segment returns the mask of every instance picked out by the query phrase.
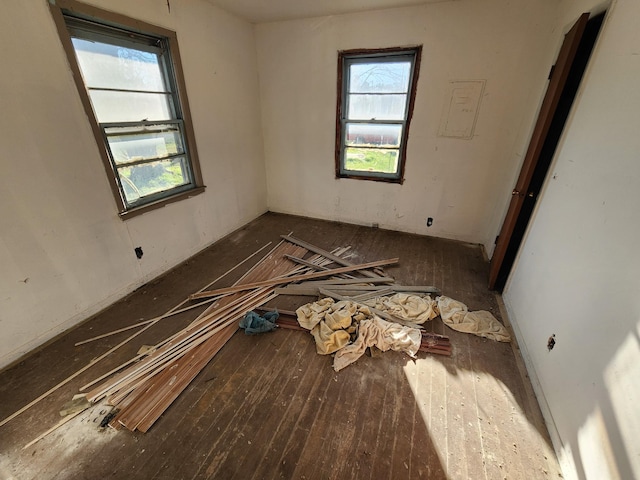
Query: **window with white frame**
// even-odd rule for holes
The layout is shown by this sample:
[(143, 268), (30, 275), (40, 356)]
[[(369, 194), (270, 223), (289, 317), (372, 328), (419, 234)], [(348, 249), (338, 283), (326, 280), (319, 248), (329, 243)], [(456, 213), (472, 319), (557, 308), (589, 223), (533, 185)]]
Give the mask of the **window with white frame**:
[(198, 193), (203, 187), (198, 165), (192, 128), (190, 124), (182, 76), (177, 59), (177, 38), (173, 32), (69, 0), (58, 0), (57, 4), (68, 37), (63, 38), (74, 72), (79, 70), (81, 83), (76, 79), (86, 109), (90, 110), (95, 134), (102, 151), (121, 215), (163, 205), (168, 202)]
[(414, 102), (420, 61), (421, 47), (369, 50), (354, 50), (338, 52), (338, 97), (336, 131), (336, 176), (402, 183), (403, 179), (409, 128)]

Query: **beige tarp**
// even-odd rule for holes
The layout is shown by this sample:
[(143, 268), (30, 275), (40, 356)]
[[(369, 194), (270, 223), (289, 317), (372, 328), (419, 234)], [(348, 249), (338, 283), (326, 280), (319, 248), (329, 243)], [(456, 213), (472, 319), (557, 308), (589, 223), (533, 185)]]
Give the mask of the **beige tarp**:
[(364, 302), (365, 304), (416, 324), (421, 324), (431, 320), (438, 316), (437, 306), (435, 301), (428, 296), (413, 295), (402, 293), (397, 293), (390, 297), (380, 297)]
[(385, 321), (376, 316), (373, 319), (360, 321), (358, 336), (355, 342), (342, 348), (336, 352), (333, 366), (335, 371), (339, 371), (354, 362), (363, 355), (367, 347), (376, 347), (383, 351), (392, 350), (405, 352), (414, 358), (420, 346), (422, 336), (420, 330)]
[(510, 342), (510, 335), (504, 326), (488, 311), (479, 311), (469, 312), (467, 306), (463, 303), (446, 296), (441, 296), (433, 299), (429, 296), (410, 295), (399, 293), (389, 297), (379, 297), (367, 302), (368, 305), (412, 322), (420, 324), (432, 319), (440, 315), (444, 323), (451, 328), (461, 332), (474, 334), (482, 337), (504, 342)]
[(351, 335), (356, 332), (357, 324), (362, 320), (373, 317), (368, 307), (364, 305), (348, 301), (335, 302), (329, 297), (316, 302), (307, 304), (297, 309), (296, 313), (300, 326), (310, 330), (316, 341), (316, 346), (318, 354), (332, 354), (349, 343)]
[(463, 303), (448, 297), (442, 296), (437, 298), (437, 306), (443, 321), (446, 325), (455, 330), (466, 333), (471, 333), (481, 337), (487, 338), (503, 342), (509, 342), (511, 339), (509, 334), (505, 327), (488, 311), (479, 311), (469, 312), (467, 306)]
[(413, 356), (420, 346), (421, 334), (419, 330), (383, 320), (373, 314), (369, 307), (375, 308), (414, 323), (424, 323), (440, 315), (444, 323), (454, 330), (504, 342), (510, 342), (510, 336), (506, 329), (490, 312), (484, 311), (469, 312), (465, 304), (443, 295), (432, 300), (430, 296), (411, 295), (399, 293), (389, 297), (380, 297), (367, 301), (367, 305), (345, 300), (336, 302), (329, 297), (303, 306), (296, 311), (299, 324), (310, 331), (315, 338), (317, 353), (322, 354), (336, 353), (334, 367), (337, 371), (352, 363), (363, 354), (367, 347), (376, 346), (381, 350), (385, 351), (390, 349), (404, 351)]

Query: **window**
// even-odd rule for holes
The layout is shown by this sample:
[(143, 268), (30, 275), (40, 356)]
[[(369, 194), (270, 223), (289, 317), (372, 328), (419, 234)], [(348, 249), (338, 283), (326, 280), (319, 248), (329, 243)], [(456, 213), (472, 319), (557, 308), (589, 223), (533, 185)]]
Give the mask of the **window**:
[(376, 50), (357, 50), (339, 52), (338, 63), (338, 98), (336, 132), (336, 176), (402, 183), (409, 127), (414, 103), (420, 61), (421, 47), (399, 48)]
[(108, 12), (70, 0), (57, 0), (51, 7), (81, 95), (99, 145), (120, 213), (123, 217), (148, 210), (185, 197), (200, 193), (203, 189), (177, 48), (177, 38), (174, 32)]

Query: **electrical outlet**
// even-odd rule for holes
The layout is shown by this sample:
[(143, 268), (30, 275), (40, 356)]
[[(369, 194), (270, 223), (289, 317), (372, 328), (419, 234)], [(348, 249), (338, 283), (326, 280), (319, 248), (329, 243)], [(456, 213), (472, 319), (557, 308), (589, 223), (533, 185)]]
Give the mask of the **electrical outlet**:
[(432, 217), (428, 217), (426, 224), (428, 228), (429, 227), (432, 226), (433, 222), (433, 218)]

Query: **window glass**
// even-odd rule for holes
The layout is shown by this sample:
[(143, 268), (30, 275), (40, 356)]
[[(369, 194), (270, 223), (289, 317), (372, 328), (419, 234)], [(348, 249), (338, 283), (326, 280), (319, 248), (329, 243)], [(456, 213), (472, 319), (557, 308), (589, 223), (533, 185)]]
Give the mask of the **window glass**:
[(169, 120), (173, 118), (170, 107), (170, 95), (164, 94), (155, 94), (134, 92), (90, 90), (89, 94), (94, 111), (97, 118), (100, 123), (138, 122), (145, 121), (160, 121)]
[(407, 93), (409, 84), (409, 77), (411, 69), (411, 62), (390, 62), (358, 63), (350, 66), (350, 74), (349, 93), (377, 93), (381, 92), (390, 93)]
[(153, 53), (127, 47), (77, 38), (71, 38), (83, 76), (85, 84), (88, 88), (104, 88), (159, 92), (167, 91), (158, 55)]
[(134, 127), (113, 127), (105, 129), (110, 149), (115, 163), (120, 164), (171, 156), (185, 153), (181, 134), (178, 125), (155, 125), (151, 127), (138, 126)]
[(380, 95), (370, 94), (368, 95), (354, 94), (349, 95), (348, 115), (348, 119), (353, 120), (368, 120), (372, 119), (379, 120), (403, 120), (406, 112), (407, 95), (397, 95), (393, 94), (387, 95)]

